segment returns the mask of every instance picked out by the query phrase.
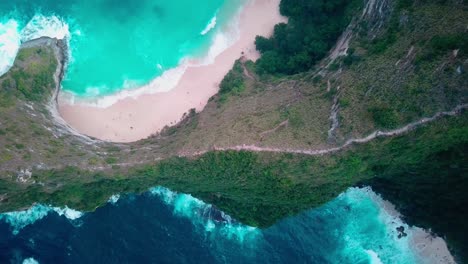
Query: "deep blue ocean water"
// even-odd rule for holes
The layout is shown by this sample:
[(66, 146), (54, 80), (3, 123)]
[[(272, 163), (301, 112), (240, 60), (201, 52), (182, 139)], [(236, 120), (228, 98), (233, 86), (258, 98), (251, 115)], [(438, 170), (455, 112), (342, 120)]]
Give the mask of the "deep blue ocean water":
[(0, 263), (206, 263), (418, 263), (409, 246), (410, 233), (408, 237), (398, 239), (395, 228), (404, 224), (388, 215), (379, 206), (379, 197), (369, 189), (351, 188), (329, 203), (319, 208), (301, 213), (296, 216), (284, 219), (267, 229), (260, 229), (243, 225), (217, 209), (189, 195), (176, 193), (160, 186), (140, 195), (113, 196), (109, 203), (93, 212), (81, 215), (79, 212), (38, 205), (27, 211), (0, 215)]

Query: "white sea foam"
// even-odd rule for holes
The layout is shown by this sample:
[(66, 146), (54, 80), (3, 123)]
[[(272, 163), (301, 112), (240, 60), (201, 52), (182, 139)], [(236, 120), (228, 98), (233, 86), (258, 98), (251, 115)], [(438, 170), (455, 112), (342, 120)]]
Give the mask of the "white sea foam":
[(383, 264), (383, 263), (376, 252), (372, 250), (366, 250), (366, 252), (369, 256), (370, 262), (370, 264)]
[[(394, 252), (399, 252), (400, 256), (405, 256), (407, 262), (410, 263), (415, 261), (417, 257), (413, 252), (411, 243), (414, 232), (414, 229), (408, 226), (401, 218), (399, 213), (392, 204), (384, 200), (380, 195), (376, 193), (368, 186), (363, 188), (350, 188), (340, 196), (348, 200), (350, 204), (358, 204), (361, 206), (369, 202), (374, 205), (365, 210), (377, 210), (375, 214), (381, 226), (381, 230), (389, 241), (387, 243), (393, 250), (386, 247), (381, 248), (379, 245), (368, 240), (366, 236), (356, 239), (357, 230), (362, 229), (366, 223), (360, 222), (350, 221), (347, 228), (353, 236), (348, 243), (352, 244), (354, 249), (358, 248), (366, 253), (370, 259), (370, 263), (382, 263), (381, 259), (387, 260), (394, 259), (394, 262), (398, 262), (397, 257)], [(399, 233), (396, 229), (403, 226), (404, 231), (407, 235), (403, 237), (399, 237)]]
[(54, 207), (52, 208), (55, 212), (61, 216), (64, 216), (70, 220), (75, 220), (83, 216), (83, 212), (78, 211), (67, 207), (68, 206), (66, 206), (61, 208), (59, 207)]
[(114, 195), (113, 195), (109, 198), (108, 203), (114, 204), (120, 199), (120, 195), (118, 194)]
[(217, 16), (215, 13), (215, 16), (213, 16), (206, 26), (201, 32), (200, 34), (203, 35), (205, 35), (213, 29), (215, 28), (217, 20)]
[(71, 220), (77, 219), (83, 215), (83, 213), (73, 209), (71, 209), (66, 206), (64, 208), (56, 207), (52, 207), (40, 204), (37, 204), (26, 210), (10, 212), (0, 214), (0, 220), (3, 220), (10, 225), (13, 229), (13, 233), (14, 235), (18, 234), (20, 230), (29, 225), (43, 218), (53, 211), (62, 216), (62, 215)]
[(15, 20), (11, 19), (4, 23), (0, 23), (0, 76), (7, 72), (13, 64), (17, 53), (20, 47), (21, 41), (20, 34), (18, 30), (18, 24)]
[(43, 37), (62, 39), (66, 38), (70, 36), (68, 24), (56, 16), (45, 16), (37, 14), (26, 25), (21, 31), (17, 21), (13, 19), (8, 20), (5, 24), (0, 23), (0, 76), (7, 72), (13, 64), (20, 47), (21, 43)]
[(204, 202), (188, 194), (178, 193), (163, 187), (150, 188), (151, 193), (158, 196), (169, 206), (173, 207), (173, 212), (176, 216), (189, 218), (194, 225), (201, 228), (199, 229), (216, 239), (217, 234), (227, 238), (236, 240), (241, 242), (247, 239), (257, 238), (261, 233), (257, 228), (249, 226), (236, 222), (228, 215), (223, 212), (220, 212), (223, 221), (219, 222), (214, 220), (209, 217), (210, 213), (214, 209), (212, 205), (204, 203)]
[[(132, 82), (127, 81), (122, 84), (123, 89), (113, 94), (100, 96), (94, 92), (92, 96), (81, 97), (70, 91), (64, 90), (59, 94), (61, 100), (70, 104), (77, 104), (102, 108), (106, 108), (125, 98), (136, 98), (144, 94), (152, 94), (170, 91), (176, 87), (188, 67), (198, 67), (214, 63), (216, 57), (239, 40), (240, 36), (239, 22), (241, 11), (244, 6), (240, 6), (233, 18), (223, 29), (217, 29), (217, 32), (213, 35), (210, 46), (207, 52), (199, 57), (188, 57), (182, 58), (177, 67), (164, 71), (163, 74), (152, 80), (147, 84), (136, 88)], [(89, 91), (99, 91), (101, 87), (88, 87)]]
[(28, 41), (42, 37), (47, 37), (59, 39), (63, 39), (69, 37), (70, 33), (68, 24), (64, 21), (56, 16), (45, 16), (38, 14), (33, 17), (21, 31), (21, 41), (24, 42)]
[(24, 259), (22, 263), (23, 264), (39, 264), (39, 263), (38, 261), (31, 257), (31, 258)]
[(0, 218), (9, 224), (13, 229), (13, 234), (18, 234), (20, 230), (29, 225), (43, 218), (51, 211), (50, 207), (39, 204), (26, 210), (22, 211), (9, 212), (0, 214)]

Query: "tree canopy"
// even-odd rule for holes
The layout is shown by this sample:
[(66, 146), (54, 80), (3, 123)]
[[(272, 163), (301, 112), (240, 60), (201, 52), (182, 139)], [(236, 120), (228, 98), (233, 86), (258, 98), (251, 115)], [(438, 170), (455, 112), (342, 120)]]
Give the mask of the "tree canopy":
[(323, 58), (334, 44), (341, 33), (348, 24), (350, 19), (349, 10), (352, 8), (354, 0), (282, 0), (280, 4), (280, 13), (288, 18), (288, 24), (280, 23), (275, 26), (273, 36), (268, 38), (257, 36), (255, 42), (257, 50), (262, 54), (261, 58), (257, 61), (257, 68), (259, 73), (282, 74), (293, 74), (309, 70), (318, 60)]

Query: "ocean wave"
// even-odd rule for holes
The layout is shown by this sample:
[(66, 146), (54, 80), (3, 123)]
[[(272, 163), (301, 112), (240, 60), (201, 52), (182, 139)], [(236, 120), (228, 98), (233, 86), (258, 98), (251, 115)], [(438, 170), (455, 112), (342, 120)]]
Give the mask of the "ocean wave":
[(71, 209), (66, 206), (62, 208), (60, 207), (53, 207), (40, 204), (37, 204), (26, 210), (10, 212), (0, 214), (0, 220), (2, 220), (9, 224), (13, 229), (12, 234), (17, 235), (20, 230), (29, 225), (32, 224), (48, 215), (49, 213), (54, 212), (61, 216), (63, 216), (72, 221), (77, 219), (84, 215), (82, 212), (72, 209)]
[(61, 39), (70, 38), (69, 26), (66, 22), (56, 16), (44, 16), (40, 14), (36, 14), (21, 30), (19, 27), (19, 23), (14, 19), (10, 19), (5, 23), (0, 23), (0, 76), (7, 72), (13, 64), (22, 43), (43, 37), (47, 37)]
[[(415, 263), (417, 258), (412, 249), (411, 243), (413, 234), (413, 230), (400, 218), (400, 215), (392, 204), (386, 201), (369, 187), (360, 188), (354, 187), (339, 195), (337, 200), (346, 205), (348, 209), (353, 211), (352, 217), (348, 216), (345, 220), (344, 236), (347, 246), (344, 250), (346, 251), (345, 255), (362, 255), (367, 257), (371, 263), (382, 263), (382, 260), (391, 261), (394, 263)], [(399, 236), (399, 230), (402, 226), (406, 233), (404, 237)], [(372, 230), (371, 234), (368, 230)]]
[[(413, 229), (407, 229), (408, 237), (397, 238), (394, 227), (401, 224), (401, 220), (395, 218), (399, 216), (381, 197), (369, 188), (350, 188), (333, 200), (319, 208), (312, 209), (284, 219), (268, 228), (260, 229), (243, 225), (215, 207), (187, 194), (175, 192), (163, 187), (156, 187), (149, 190), (150, 195), (145, 194), (141, 199), (135, 199), (135, 195), (122, 196), (122, 206), (118, 208), (108, 204), (104, 214), (91, 213), (81, 222), (86, 222), (87, 228), (78, 228), (68, 233), (64, 239), (68, 241), (68, 237), (75, 237), (81, 248), (93, 253), (96, 248), (93, 243), (85, 243), (89, 248), (83, 247), (81, 242), (94, 237), (96, 230), (109, 230), (120, 229), (123, 225), (130, 228), (122, 228), (122, 232), (102, 232), (103, 241), (116, 241), (115, 236), (131, 238), (123, 240), (123, 252), (134, 252), (133, 246), (140, 248), (142, 243), (131, 244), (148, 233), (147, 237), (154, 238), (153, 234), (167, 234), (169, 248), (161, 250), (164, 254), (173, 249), (170, 245), (177, 246), (177, 252), (197, 252), (192, 243), (171, 243), (190, 238), (200, 241), (203, 248), (211, 251), (220, 263), (231, 262), (257, 263), (261, 262), (274, 263), (294, 259), (307, 259), (314, 262), (327, 263), (369, 263), (373, 264), (390, 263), (412, 264), (417, 263), (434, 263), (443, 258), (437, 244), (437, 253), (434, 249), (426, 259), (418, 259), (410, 246)], [(56, 235), (62, 236), (61, 228), (56, 228), (46, 220), (40, 225), (34, 226), (27, 232), (18, 236), (26, 249), (21, 259), (32, 256), (42, 261), (41, 255), (48, 247), (39, 247), (31, 250), (30, 243), (47, 240)], [(22, 219), (42, 218), (49, 213), (57, 212), (56, 208), (38, 205), (25, 212), (15, 212), (23, 215)], [(148, 203), (158, 201), (155, 214), (147, 214)], [(73, 252), (73, 245), (61, 248), (51, 244), (57, 252)], [(119, 242), (108, 244), (111, 252), (120, 246)], [(5, 243), (10, 250), (19, 246)], [(189, 220), (193, 228), (185, 229)], [(132, 211), (130, 218), (126, 218), (128, 210)], [(145, 225), (148, 223), (157, 223), (154, 225)], [(108, 248), (99, 248), (104, 251)], [(37, 214), (33, 217), (35, 209)], [(157, 219), (160, 215), (165, 217)], [(427, 232), (422, 237), (427, 237)]]
[(21, 38), (20, 34), (18, 30), (18, 24), (16, 20), (11, 19), (4, 23), (0, 23), (0, 76), (7, 72), (13, 64), (17, 53), (18, 53), (21, 43)]
[(215, 14), (211, 19), (206, 26), (200, 33), (201, 35), (205, 35), (213, 29), (215, 28), (217, 20), (217, 15)]
[(136, 98), (145, 94), (153, 94), (157, 93), (168, 92), (177, 86), (187, 69), (191, 67), (198, 67), (214, 63), (217, 56), (230, 47), (240, 39), (239, 21), (240, 15), (244, 6), (240, 6), (236, 13), (224, 29), (219, 29), (213, 35), (209, 49), (202, 55), (195, 57), (185, 57), (180, 60), (177, 67), (165, 70), (161, 75), (155, 78), (148, 83), (136, 88), (134, 82), (130, 81), (125, 81), (122, 85), (123, 89), (115, 93), (108, 95), (100, 95), (98, 91), (105, 90), (100, 87), (89, 87), (85, 89), (93, 96), (81, 96), (69, 90), (62, 90), (59, 95), (61, 100), (69, 104), (78, 104), (82, 105), (102, 108), (106, 108), (125, 98)]
[(24, 42), (40, 38), (41, 37), (47, 37), (59, 39), (64, 39), (70, 36), (69, 25), (63, 20), (54, 15), (50, 16), (44, 16), (40, 14), (36, 14), (26, 25), (21, 31), (21, 41)]
[(119, 199), (120, 199), (120, 195), (118, 194), (114, 194), (116, 195), (112, 195), (108, 200), (108, 203), (112, 204), (116, 204)]
[(66, 206), (62, 208), (58, 207), (52, 207), (52, 208), (58, 215), (63, 216), (70, 220), (75, 220), (83, 216), (83, 212), (78, 211), (67, 207), (68, 206)]
[(366, 252), (369, 256), (370, 264), (383, 264), (383, 263), (379, 257), (377, 253), (372, 250), (366, 250)]
[(205, 232), (212, 235), (211, 237), (215, 239), (219, 235), (229, 239), (233, 239), (242, 242), (248, 239), (255, 239), (262, 232), (257, 228), (241, 224), (233, 219), (228, 215), (214, 207), (213, 205), (205, 203), (202, 201), (188, 194), (174, 192), (164, 187), (156, 187), (150, 189), (150, 193), (159, 197), (167, 205), (172, 207), (174, 215), (190, 219), (195, 226), (200, 227), (200, 232)]
[(39, 263), (38, 261), (31, 257), (31, 258), (24, 259), (22, 263), (23, 264), (39, 264)]
[(39, 204), (26, 210), (22, 211), (9, 212), (0, 214), (0, 220), (3, 220), (10, 225), (13, 229), (13, 234), (18, 234), (20, 230), (29, 225), (45, 217), (53, 208)]

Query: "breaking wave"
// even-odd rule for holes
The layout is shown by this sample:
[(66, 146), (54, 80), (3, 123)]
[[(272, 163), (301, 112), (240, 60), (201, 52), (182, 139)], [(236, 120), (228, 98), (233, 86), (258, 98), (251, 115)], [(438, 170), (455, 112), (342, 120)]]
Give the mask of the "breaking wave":
[(177, 216), (184, 217), (190, 219), (193, 224), (202, 231), (206, 231), (214, 237), (220, 235), (230, 239), (236, 239), (242, 242), (247, 239), (253, 239), (260, 235), (259, 229), (257, 228), (241, 224), (233, 219), (228, 215), (214, 207), (213, 205), (204, 203), (204, 202), (188, 194), (174, 192), (164, 187), (155, 187), (150, 190), (151, 193), (159, 197), (169, 206), (173, 209), (173, 213)]
[(64, 39), (70, 36), (69, 28), (68, 24), (58, 17), (53, 15), (51, 16), (44, 16), (40, 14), (37, 14), (21, 29), (18, 21), (11, 19), (4, 23), (0, 23), (0, 76), (7, 72), (13, 64), (20, 47), (22, 43), (42, 37), (47, 37), (60, 39)]
[[(98, 260), (107, 260), (101, 263), (134, 262), (175, 262), (198, 263), (202, 260), (208, 263), (365, 263), (373, 264), (390, 263), (412, 264), (425, 262), (413, 246), (416, 232), (422, 232), (405, 224), (391, 205), (369, 188), (350, 188), (322, 207), (312, 209), (284, 219), (265, 229), (250, 227), (237, 221), (215, 207), (187, 194), (175, 192), (163, 187), (156, 187), (141, 195), (112, 195), (107, 204), (81, 218), (83, 214), (68, 208), (60, 208), (38, 205), (24, 211), (0, 214), (0, 247), (5, 251), (0, 253), (0, 262), (8, 262), (15, 259), (33, 258), (43, 263), (56, 262), (83, 262), (83, 256), (88, 256), (84, 262), (94, 263)], [(12, 232), (1, 222), (5, 222), (14, 228), (13, 235), (7, 233)], [(398, 236), (402, 227), (406, 236)], [(27, 231), (19, 231), (29, 224)], [(55, 213), (55, 217), (45, 217)], [(136, 251), (139, 259), (134, 259)], [(423, 232), (422, 237), (428, 236)]]
[[(95, 107), (106, 108), (125, 98), (136, 98), (143, 94), (150, 94), (167, 92), (175, 88), (188, 68), (193, 67), (197, 67), (214, 63), (217, 56), (230, 47), (240, 38), (239, 25), (239, 17), (242, 9), (242, 5), (237, 10), (234, 16), (223, 30), (217, 29), (214, 33), (207, 51), (197, 56), (186, 56), (181, 59), (176, 67), (165, 69), (161, 64), (157, 64), (157, 68), (162, 71), (161, 75), (149, 81), (147, 84), (141, 85), (134, 81), (126, 80), (122, 83), (122, 89), (110, 94), (101, 92), (106, 90), (105, 85), (96, 87), (91, 86), (86, 88), (86, 96), (77, 94), (71, 90), (63, 90), (60, 94), (61, 99), (71, 104), (79, 103), (81, 105), (86, 105)], [(216, 23), (216, 15), (212, 20)], [(214, 24), (210, 30), (214, 30)]]
[(9, 20), (5, 23), (0, 23), (0, 76), (7, 72), (13, 64), (17, 53), (21, 44), (21, 37), (18, 31), (18, 23), (14, 20)]
[(120, 198), (120, 195), (118, 194), (114, 194), (116, 195), (112, 195), (108, 200), (108, 203), (112, 204), (116, 204)]
[(383, 264), (377, 253), (371, 250), (367, 250), (366, 252), (368, 253), (370, 259), (370, 263), (368, 264)]
[(53, 207), (40, 204), (37, 204), (26, 210), (20, 211), (9, 212), (0, 214), (0, 220), (3, 220), (7, 223), (12, 227), (12, 233), (17, 235), (21, 229), (36, 222), (37, 221), (42, 219), (48, 215), (49, 213), (54, 212), (61, 216), (63, 216), (70, 220), (75, 220), (83, 216), (82, 212), (72, 209), (71, 209), (66, 206), (62, 208), (60, 207)]
[[(208, 0), (203, 4), (196, 4), (188, 0), (161, 3), (155, 0), (146, 1), (136, 4), (126, 3), (120, 8), (106, 0), (74, 0), (58, 5), (52, 0), (33, 2), (14, 0), (1, 5), (5, 12), (0, 19), (0, 75), (4, 74), (12, 65), (20, 47), (21, 43), (42, 37), (67, 39), (69, 46), (68, 52), (73, 52), (73, 57), (69, 54), (68, 63), (62, 89), (66, 92), (64, 99), (73, 103), (75, 99), (97, 106), (107, 106), (124, 97), (133, 97), (145, 93), (165, 92), (174, 88), (187, 68), (201, 65), (214, 61), (214, 57), (231, 45), (237, 37), (232, 34), (239, 11), (245, 0), (227, 1)], [(129, 8), (140, 6), (133, 13), (124, 11)], [(122, 40), (122, 34), (129, 37)], [(189, 12), (180, 5), (192, 10)]]
[(26, 25), (21, 31), (21, 42), (25, 42), (42, 37), (47, 37), (59, 39), (64, 39), (70, 36), (69, 25), (63, 20), (56, 16), (45, 16), (38, 14), (33, 17)]
[(26, 258), (28, 259), (24, 259), (22, 263), (23, 264), (38, 264), (40, 263), (33, 258)]
[(201, 32), (200, 34), (203, 35), (205, 35), (213, 29), (215, 28), (217, 20), (217, 17), (215, 13), (215, 17), (214, 15), (206, 26)]

